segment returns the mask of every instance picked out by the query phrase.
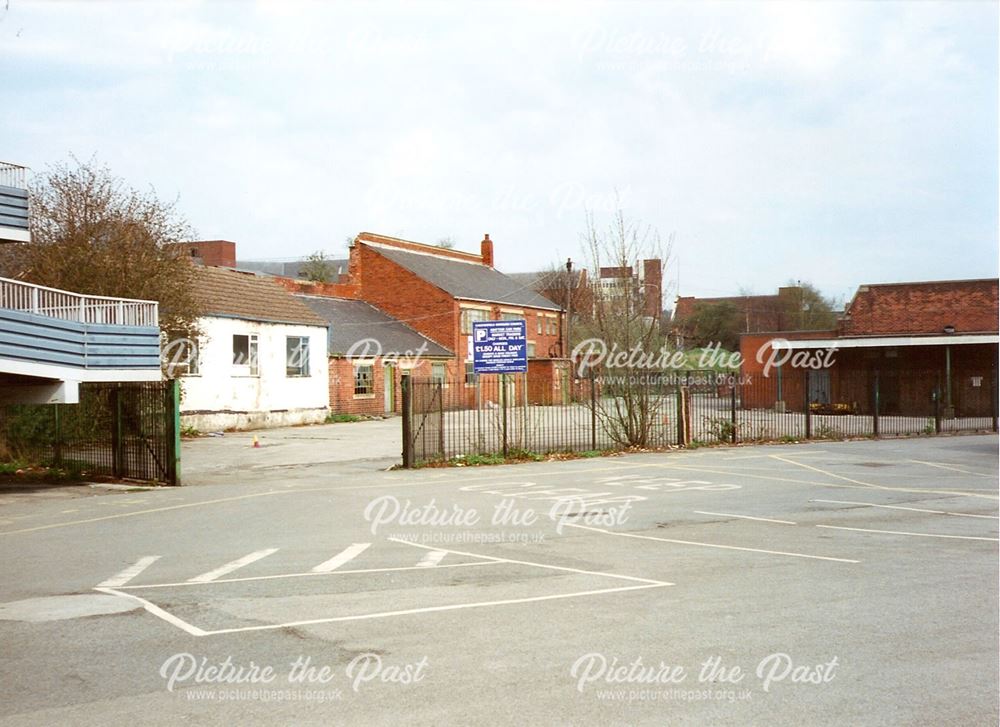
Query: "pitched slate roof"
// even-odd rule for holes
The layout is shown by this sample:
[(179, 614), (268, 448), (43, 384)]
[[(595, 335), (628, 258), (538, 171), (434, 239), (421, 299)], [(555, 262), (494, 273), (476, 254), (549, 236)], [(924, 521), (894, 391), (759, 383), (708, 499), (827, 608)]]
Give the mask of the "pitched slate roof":
[(453, 353), (404, 324), (364, 301), (338, 298), (297, 295), (300, 300), (329, 324), (329, 343), (328, 348), (330, 355), (345, 354), (358, 342), (367, 339), (375, 339), (381, 346), (381, 354), (414, 355), (423, 348), (423, 355), (451, 357)]
[(235, 271), (225, 268), (195, 266), (193, 270), (193, 292), (205, 315), (238, 318), (255, 321), (326, 327), (327, 322), (299, 299), (288, 292), (273, 279), (252, 273)]
[(534, 291), (530, 285), (512, 278), (486, 265), (379, 245), (370, 245), (371, 249), (456, 298), (466, 299), (553, 310), (560, 310), (556, 304)]

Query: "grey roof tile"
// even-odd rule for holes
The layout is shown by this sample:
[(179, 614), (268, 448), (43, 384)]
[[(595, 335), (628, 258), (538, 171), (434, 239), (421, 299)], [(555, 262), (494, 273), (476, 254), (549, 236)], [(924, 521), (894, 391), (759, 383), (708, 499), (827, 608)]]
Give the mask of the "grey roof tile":
[(379, 342), (382, 353), (400, 355), (413, 354), (426, 344), (423, 355), (434, 357), (452, 357), (453, 353), (399, 321), (364, 301), (339, 298), (297, 295), (300, 300), (329, 324), (329, 351), (331, 355), (344, 354), (356, 343), (371, 338)]
[(457, 298), (477, 300), (552, 310), (559, 310), (559, 306), (533, 290), (531, 284), (516, 280), (488, 266), (378, 245), (371, 245), (372, 250)]

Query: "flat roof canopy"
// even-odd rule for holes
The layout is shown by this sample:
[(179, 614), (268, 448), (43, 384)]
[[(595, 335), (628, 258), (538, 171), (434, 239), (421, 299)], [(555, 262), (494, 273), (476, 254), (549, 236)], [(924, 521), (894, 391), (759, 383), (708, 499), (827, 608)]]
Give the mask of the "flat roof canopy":
[(837, 338), (802, 340), (773, 339), (771, 343), (773, 349), (780, 350), (821, 349), (835, 348), (839, 349), (914, 346), (968, 345), (977, 344), (1000, 344), (1000, 334), (982, 334), (980, 335), (943, 335), (910, 337), (900, 336), (871, 337), (867, 338)]

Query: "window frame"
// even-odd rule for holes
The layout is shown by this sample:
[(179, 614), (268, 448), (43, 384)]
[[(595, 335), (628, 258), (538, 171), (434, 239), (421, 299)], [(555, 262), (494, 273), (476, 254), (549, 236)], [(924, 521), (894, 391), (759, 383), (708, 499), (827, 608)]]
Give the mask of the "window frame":
[[(286, 342), (285, 351), (286, 351), (285, 374), (286, 378), (307, 378), (311, 376), (310, 353), (310, 337), (306, 335), (285, 335)], [(289, 350), (289, 345), (294, 340), (298, 340), (298, 348), (303, 348), (304, 343), (304, 359), (301, 363), (297, 372), (293, 371), (290, 363), (291, 357)]]
[[(447, 380), (447, 367), (445, 363), (437, 362), (431, 362), (431, 382), (441, 381), (441, 389), (447, 388), (448, 385)], [(440, 371), (440, 376), (438, 373)]]
[[(375, 369), (375, 361), (366, 362), (357, 362), (353, 364), (354, 373), (353, 397), (356, 399), (375, 398), (375, 379), (374, 375)], [(362, 373), (362, 369), (368, 369), (369, 374), (367, 391), (359, 391), (359, 377)]]
[[(259, 335), (255, 333), (232, 333), (233, 356), (232, 365), (235, 368), (234, 375), (256, 377), (260, 376), (259, 359)], [(237, 356), (236, 343), (237, 338), (247, 338), (247, 363), (239, 363), (236, 358)]]
[[(490, 312), (484, 308), (460, 308), (460, 332), (469, 336), (472, 332), (474, 322), (482, 322), (490, 320)], [(473, 316), (475, 313), (475, 319)]]

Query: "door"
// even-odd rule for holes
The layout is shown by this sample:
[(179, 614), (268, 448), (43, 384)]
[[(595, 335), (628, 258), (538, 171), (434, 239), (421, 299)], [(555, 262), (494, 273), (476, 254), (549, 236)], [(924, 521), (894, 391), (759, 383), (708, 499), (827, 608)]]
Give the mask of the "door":
[(383, 377), (384, 401), (384, 411), (392, 414), (395, 410), (395, 365), (390, 363), (384, 364)]
[(830, 374), (829, 370), (810, 371), (808, 396), (809, 398), (809, 403), (817, 403), (825, 405), (830, 404)]

